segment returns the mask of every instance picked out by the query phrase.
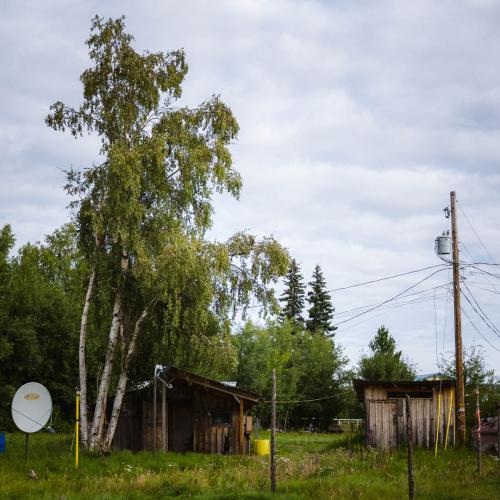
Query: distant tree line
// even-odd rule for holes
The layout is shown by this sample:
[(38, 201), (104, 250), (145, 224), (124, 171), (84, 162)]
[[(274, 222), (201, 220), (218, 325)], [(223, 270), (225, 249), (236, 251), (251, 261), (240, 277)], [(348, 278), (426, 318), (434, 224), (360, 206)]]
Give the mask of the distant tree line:
[[(352, 377), (374, 380), (414, 380), (416, 367), (406, 359), (386, 327), (382, 325), (368, 344), (368, 352), (362, 354), (357, 366), (353, 369), (335, 339), (334, 310), (320, 266), (316, 266), (307, 292), (297, 262), (292, 260), (286, 275), (279, 316), (261, 325), (249, 322), (238, 332), (222, 331), (215, 319), (197, 327), (194, 316), (196, 296), (186, 295), (177, 321), (173, 322), (166, 309), (158, 308), (150, 322), (145, 325), (143, 340), (130, 367), (130, 385), (152, 379), (152, 366), (156, 363), (179, 367), (221, 380), (236, 380), (241, 387), (257, 391), (268, 401), (270, 397), (270, 374), (272, 367), (277, 370), (280, 427), (298, 427), (312, 423), (325, 427), (335, 417), (359, 417), (363, 414), (352, 389)], [(59, 430), (69, 429), (73, 419), (75, 390), (78, 386), (78, 343), (81, 309), (88, 281), (89, 269), (78, 244), (78, 233), (74, 225), (68, 223), (50, 235), (41, 243), (23, 245), (14, 253), (15, 238), (10, 225), (2, 226), (0, 233), (0, 429), (13, 429), (10, 413), (10, 402), (15, 390), (27, 381), (37, 381), (47, 386), (54, 399), (53, 425)], [(87, 353), (88, 397), (91, 405), (97, 395), (97, 386), (103, 370), (101, 354), (105, 349), (111, 306), (104, 279), (93, 299), (93, 306), (89, 313)], [(465, 350), (466, 407), (468, 422), (473, 424), (475, 405), (474, 389), (480, 386), (483, 415), (491, 415), (500, 396), (497, 376), (485, 366), (484, 352), (477, 346)], [(454, 362), (452, 354), (441, 359), (440, 372), (454, 378)], [(257, 413), (265, 426), (269, 416), (269, 403), (258, 406)], [(199, 268), (192, 269), (192, 280), (197, 279)], [(202, 302), (195, 307), (205, 308)], [(112, 392), (117, 382), (114, 378)]]
[[(21, 247), (15, 256), (9, 256), (15, 241), (10, 225), (5, 225), (0, 232), (0, 429), (13, 429), (10, 413), (10, 402), (15, 390), (21, 385), (29, 381), (37, 381), (47, 386), (54, 400), (54, 425), (60, 428), (70, 418), (78, 377), (78, 329), (83, 281), (86, 274), (85, 266), (75, 246), (75, 230), (70, 226), (66, 226), (50, 235), (43, 244), (27, 244)], [(92, 329), (99, 318), (92, 317)]]

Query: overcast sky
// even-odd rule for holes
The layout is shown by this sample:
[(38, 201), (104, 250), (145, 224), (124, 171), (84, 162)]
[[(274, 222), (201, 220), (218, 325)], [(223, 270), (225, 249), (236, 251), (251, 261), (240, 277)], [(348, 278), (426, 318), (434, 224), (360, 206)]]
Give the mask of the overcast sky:
[[(439, 264), (433, 249), (435, 237), (450, 226), (441, 209), (449, 204), (449, 192), (454, 189), (463, 211), (458, 213), (463, 260), (479, 262), (500, 262), (500, 138), (500, 2), (484, 0), (466, 1), (236, 1), (19, 1), (0, 0), (0, 104), (0, 225), (11, 223), (19, 244), (39, 240), (69, 219), (63, 169), (84, 168), (97, 158), (98, 142), (94, 137), (76, 141), (43, 125), (49, 107), (56, 99), (77, 107), (82, 99), (79, 76), (89, 64), (85, 42), (92, 16), (126, 16), (127, 30), (135, 36), (136, 50), (167, 51), (184, 47), (190, 68), (184, 87), (183, 104), (194, 106), (213, 94), (220, 94), (238, 119), (242, 131), (232, 149), (235, 165), (245, 181), (240, 202), (224, 197), (217, 199), (213, 238), (221, 240), (242, 228), (260, 235), (273, 234), (300, 263), (307, 282), (316, 263), (321, 264), (330, 289)], [(357, 318), (341, 312), (383, 302), (430, 275), (438, 268), (331, 294), (341, 323), (335, 337), (353, 364), (381, 324), (385, 325), (420, 372), (436, 371), (436, 355), (453, 349), (452, 301), (446, 288), (431, 289), (452, 279), (445, 269), (407, 293), (421, 292)], [(468, 268), (463, 270), (469, 289), (493, 324), (500, 325), (500, 280)], [(500, 367), (500, 355), (480, 335), (500, 350), (500, 340), (464, 301), (464, 308), (480, 333), (463, 317), (464, 345), (484, 344), (490, 368)], [(496, 274), (498, 267), (482, 267)]]

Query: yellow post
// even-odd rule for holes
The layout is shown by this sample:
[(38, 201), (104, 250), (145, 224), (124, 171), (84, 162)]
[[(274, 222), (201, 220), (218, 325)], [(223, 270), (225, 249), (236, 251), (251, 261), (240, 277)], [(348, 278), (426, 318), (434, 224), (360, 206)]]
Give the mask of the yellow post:
[(79, 407), (80, 395), (80, 391), (77, 391), (76, 396), (76, 411), (75, 432), (76, 436), (75, 443), (76, 444), (75, 449), (75, 463), (76, 467), (78, 467), (79, 457)]
[(441, 396), (441, 390), (438, 395), (438, 411), (437, 420), (436, 431), (435, 450), (435, 459), (437, 456), (437, 452), (439, 437), (440, 417)]
[(447, 447), (449, 432), (450, 422), (452, 405), (453, 403), (453, 390), (450, 390), (450, 395), (449, 408), (447, 422), (446, 434), (445, 441), (445, 452), (447, 448)]

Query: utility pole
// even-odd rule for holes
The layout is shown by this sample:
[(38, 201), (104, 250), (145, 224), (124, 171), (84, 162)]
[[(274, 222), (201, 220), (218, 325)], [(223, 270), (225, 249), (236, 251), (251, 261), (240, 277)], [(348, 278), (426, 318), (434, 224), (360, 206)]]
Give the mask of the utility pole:
[(458, 441), (461, 446), (465, 445), (466, 435), (465, 396), (464, 382), (463, 363), (462, 332), (461, 329), (461, 303), (460, 280), (458, 237), (458, 233), (456, 211), (456, 194), (454, 190), (450, 194), (451, 221), (452, 231), (452, 248), (453, 270), (454, 308), (455, 344), (456, 385), (455, 393), (456, 427), (458, 434)]

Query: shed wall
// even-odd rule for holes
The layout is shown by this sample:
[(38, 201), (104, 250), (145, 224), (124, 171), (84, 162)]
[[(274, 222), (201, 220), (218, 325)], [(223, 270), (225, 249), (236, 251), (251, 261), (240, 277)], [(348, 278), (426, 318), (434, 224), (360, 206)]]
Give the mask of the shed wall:
[[(163, 404), (161, 390), (157, 396), (156, 420), (154, 424), (154, 407), (152, 391), (139, 391), (128, 393), (125, 396), (114, 439), (114, 449), (129, 449), (135, 452), (143, 449), (152, 451), (155, 438), (157, 450), (190, 451), (208, 453), (228, 453), (232, 454), (245, 453), (246, 439), (243, 440), (243, 447), (240, 446), (240, 436), (243, 432), (239, 401), (230, 394), (221, 394), (202, 387), (179, 384), (172, 390), (166, 391), (166, 400)], [(213, 412), (229, 414), (229, 423), (213, 423)], [(251, 408), (248, 401), (242, 400), (244, 413)], [(164, 404), (165, 411), (161, 411)]]
[[(372, 385), (365, 388), (366, 436), (367, 444), (382, 449), (393, 449), (406, 442), (406, 400), (402, 398), (389, 398), (387, 394), (393, 390), (383, 386)], [(428, 448), (435, 446), (437, 430), (439, 445), (444, 445), (448, 418), (451, 420), (448, 435), (448, 445), (454, 444), (455, 437), (454, 392), (453, 388), (441, 388), (436, 387), (427, 389), (432, 392), (432, 398), (419, 398), (414, 388), (408, 389), (411, 394), (411, 408), (413, 439), (416, 446)], [(404, 387), (400, 386), (397, 391), (404, 392)]]

